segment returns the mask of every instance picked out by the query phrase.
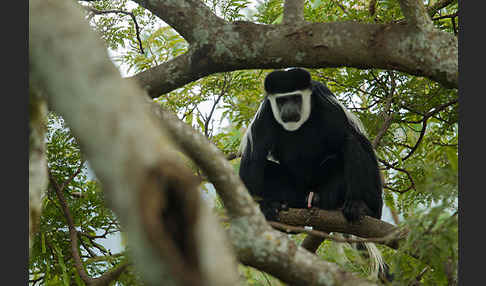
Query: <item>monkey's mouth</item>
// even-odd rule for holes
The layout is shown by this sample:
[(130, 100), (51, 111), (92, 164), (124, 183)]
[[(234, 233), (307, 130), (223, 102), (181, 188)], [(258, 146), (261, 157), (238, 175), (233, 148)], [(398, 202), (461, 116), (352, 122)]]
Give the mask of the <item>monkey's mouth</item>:
[(282, 120), (284, 123), (293, 122), (298, 122), (300, 119), (300, 114), (296, 113), (285, 113), (287, 114), (282, 114)]

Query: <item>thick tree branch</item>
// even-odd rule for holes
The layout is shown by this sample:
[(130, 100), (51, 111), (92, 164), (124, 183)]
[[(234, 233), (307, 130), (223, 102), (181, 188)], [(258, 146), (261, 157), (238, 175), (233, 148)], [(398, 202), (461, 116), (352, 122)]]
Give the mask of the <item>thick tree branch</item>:
[(202, 1), (194, 0), (160, 1), (162, 0), (149, 1), (143, 0), (133, 0), (141, 6), (147, 9), (157, 16), (172, 27), (187, 41), (191, 44), (194, 43), (203, 47), (209, 40), (207, 31), (212, 27), (222, 26), (225, 21), (214, 14), (209, 9)]
[[(106, 48), (84, 20), (81, 10), (74, 2), (58, 0), (49, 1), (31, 0), (29, 4), (29, 30), (30, 74), (45, 90), (51, 108), (63, 117), (79, 141), (80, 147), (102, 184), (109, 206), (113, 208), (127, 232), (135, 264), (143, 275), (147, 285), (160, 285), (160, 280), (169, 285), (235, 285), (237, 281), (236, 262), (231, 254), (229, 245), (211, 212), (199, 199), (198, 181), (185, 164), (168, 137), (149, 110), (143, 98), (144, 93), (132, 80), (123, 80), (107, 55)], [(218, 263), (208, 263), (217, 255)], [(112, 271), (113, 277), (118, 273)]]
[(313, 229), (325, 232), (335, 232), (352, 234), (362, 238), (373, 238), (374, 241), (384, 244), (394, 249), (398, 249), (398, 241), (404, 237), (399, 236), (399, 238), (390, 235), (399, 231), (397, 227), (386, 222), (367, 216), (363, 217), (360, 223), (352, 224), (346, 221), (341, 211), (330, 211), (315, 209), (292, 209), (292, 208), (287, 211), (281, 211), (279, 214), (279, 222), (293, 226), (312, 226)]
[(176, 115), (154, 103), (151, 108), (173, 137), (173, 139), (182, 149), (205, 173), (214, 185), (218, 193), (221, 197), (230, 216), (236, 217), (243, 216), (250, 216), (259, 212), (258, 207), (249, 194), (238, 176), (234, 174), (234, 170), (220, 150), (203, 135), (185, 123), (178, 119)]
[(390, 233), (384, 237), (370, 238), (344, 238), (338, 237), (334, 235), (330, 235), (329, 233), (313, 229), (311, 230), (304, 227), (287, 225), (280, 222), (269, 222), (271, 226), (282, 231), (289, 233), (306, 233), (314, 237), (319, 237), (324, 239), (328, 239), (336, 242), (357, 243), (371, 242), (376, 243), (387, 244), (393, 246), (395, 249), (397, 246), (395, 242), (405, 238), (408, 231), (398, 230), (400, 229), (395, 229)]
[(297, 27), (289, 25), (263, 25), (246, 22), (237, 22), (208, 28), (206, 32), (208, 40), (203, 45), (194, 45), (184, 54), (158, 66), (133, 76), (148, 92), (150, 96), (156, 97), (210, 74), (241, 69), (283, 68), (290, 66), (297, 66), (313, 68), (334, 67), (379, 68), (397, 70), (415, 75), (428, 77), (448, 87), (458, 87), (458, 58), (457, 39), (451, 34), (432, 29), (423, 32), (418, 39), (415, 29), (402, 24), (370, 24), (350, 22), (312, 23)]
[[(259, 25), (248, 22), (238, 22), (230, 23), (215, 15), (202, 2), (194, 0), (164, 1), (150, 1), (139, 0), (135, 1), (165, 21), (186, 39), (192, 45), (189, 52), (163, 64), (134, 76), (153, 98), (182, 86), (190, 82), (213, 73), (255, 68), (280, 68), (295, 66), (314, 68), (335, 67), (376, 68), (396, 70), (419, 76), (424, 76), (452, 88), (458, 88), (458, 47), (457, 38), (450, 34), (433, 29), (427, 13), (433, 13), (455, 1), (440, 1), (426, 10), (420, 0), (404, 0), (400, 2), (405, 15), (410, 22), (411, 30), (400, 24), (368, 24), (351, 22), (339, 23), (313, 23), (301, 28), (293, 23), (278, 25)], [(416, 27), (426, 31), (417, 39)], [(289, 0), (288, 7), (304, 1), (298, 0)]]
[(29, 96), (29, 251), (31, 249), (34, 235), (38, 230), (38, 225), (42, 210), (42, 195), (46, 192), (48, 185), (47, 161), (46, 152), (45, 135), (47, 124), (47, 103), (45, 98), (41, 96), (39, 88), (30, 81)]
[[(254, 68), (281, 68), (291, 66), (297, 66), (313, 68), (334, 67), (378, 68), (396, 70), (419, 76), (426, 76), (448, 87), (458, 87), (458, 57), (457, 38), (450, 34), (428, 27), (430, 21), (420, 0), (405, 0), (401, 1), (404, 14), (413, 21), (411, 25), (404, 26), (400, 24), (370, 24), (350, 22), (338, 23), (313, 23), (302, 26), (291, 23), (279, 25), (260, 25), (242, 21), (229, 23), (213, 14), (201, 1), (187, 0), (179, 1), (137, 1), (169, 24), (191, 43), (191, 48), (186, 54), (134, 76), (152, 97), (157, 97), (190, 82), (213, 73)], [(417, 25), (423, 25), (421, 36), (417, 37)], [(302, 2), (289, 0), (289, 5)]]

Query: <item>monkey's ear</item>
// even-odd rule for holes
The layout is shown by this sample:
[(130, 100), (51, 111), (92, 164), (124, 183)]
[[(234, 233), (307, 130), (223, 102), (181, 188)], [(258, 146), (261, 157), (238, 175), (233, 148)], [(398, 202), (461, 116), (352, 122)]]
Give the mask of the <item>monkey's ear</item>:
[(265, 79), (264, 87), (266, 92), (269, 94), (281, 93), (285, 93), (308, 88), (311, 86), (311, 78), (310, 73), (303, 69), (299, 68), (293, 68), (286, 70), (277, 70), (269, 73)]

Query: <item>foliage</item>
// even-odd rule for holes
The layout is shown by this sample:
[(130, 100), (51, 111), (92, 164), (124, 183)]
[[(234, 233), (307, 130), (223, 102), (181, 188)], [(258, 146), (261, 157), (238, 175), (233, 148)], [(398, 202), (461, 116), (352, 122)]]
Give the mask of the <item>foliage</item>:
[[(106, 241), (113, 241), (115, 237), (120, 235), (120, 228), (116, 217), (112, 211), (106, 207), (100, 185), (93, 176), (85, 163), (77, 175), (78, 169), (84, 161), (76, 140), (65, 125), (63, 119), (50, 112), (48, 120), (47, 140), (47, 153), (50, 181), (47, 194), (43, 197), (43, 209), (38, 232), (35, 237), (29, 261), (29, 274), (31, 280), (38, 280), (45, 285), (83, 285), (73, 263), (71, 248), (71, 241), (67, 221), (62, 209), (61, 203), (54, 188), (65, 185), (62, 192), (66, 200), (67, 206), (74, 220), (74, 226), (78, 232), (78, 249), (83, 260), (85, 268), (89, 275), (95, 277), (118, 265), (127, 259), (125, 250), (115, 253), (106, 248)], [(133, 272), (132, 268), (120, 277), (118, 285), (140, 285), (139, 280)]]
[[(313, 79), (325, 82), (341, 101), (361, 119), (371, 140), (378, 138), (376, 149), (385, 178), (385, 205), (396, 214), (400, 224), (408, 227), (411, 231), (406, 241), (398, 251), (379, 246), (399, 284), (445, 285), (456, 279), (457, 271), (458, 241), (457, 201), (458, 197), (458, 121), (457, 90), (445, 88), (427, 79), (393, 71), (344, 68), (310, 69)], [(204, 134), (227, 155), (236, 155), (242, 135), (262, 100), (262, 81), (269, 70), (241, 70), (208, 76), (157, 98), (156, 102), (176, 113), (185, 122)], [(125, 74), (134, 74), (156, 66), (186, 52), (189, 48), (187, 42), (178, 34), (144, 9), (126, 0), (81, 3), (99, 10), (122, 10), (134, 13), (141, 29), (141, 43), (146, 53), (141, 53), (133, 21), (129, 16), (118, 13), (91, 16), (87, 13), (93, 28), (106, 42), (115, 62)], [(112, 211), (105, 206), (100, 186), (85, 164), (81, 171), (63, 190), (77, 230), (90, 236), (107, 234), (96, 240), (80, 234), (80, 249), (85, 267), (90, 275), (97, 276), (128, 259), (126, 248), (119, 253), (112, 253), (102, 245), (110, 235), (120, 234), (118, 222)], [(70, 239), (65, 217), (51, 182), (44, 203), (40, 226), (40, 232), (36, 235), (29, 263), (30, 280), (41, 278), (44, 285), (82, 284), (73, 264)], [(310, 0), (306, 2), (305, 17), (308, 22), (352, 21), (388, 23), (404, 20), (396, 0), (377, 0), (376, 13), (372, 17), (368, 11), (368, 1), (355, 0), (343, 1)], [(60, 185), (68, 181), (83, 161), (78, 145), (61, 119), (51, 114), (49, 118), (47, 144), (49, 168), (52, 178)], [(256, 6), (245, 0), (206, 0), (203, 2), (220, 16), (230, 21), (247, 20), (268, 24), (280, 23), (283, 11), (283, 0), (258, 1)], [(367, 260), (353, 248), (326, 240), (317, 252), (325, 260), (337, 263), (346, 269), (365, 276), (369, 273)], [(247, 285), (281, 285), (278, 280), (253, 268), (240, 266), (240, 274)], [(458, 17), (434, 20), (434, 25), (444, 31), (455, 33)], [(118, 285), (137, 285), (141, 283), (133, 269), (129, 268), (118, 280)], [(457, 4), (452, 4), (438, 12), (434, 17), (453, 14), (458, 10)], [(216, 197), (215, 212), (224, 220), (224, 208)], [(240, 161), (236, 159), (232, 161), (237, 173)], [(303, 235), (291, 236), (299, 243)], [(411, 250), (417, 257), (408, 256)], [(389, 127), (385, 124), (388, 117)]]

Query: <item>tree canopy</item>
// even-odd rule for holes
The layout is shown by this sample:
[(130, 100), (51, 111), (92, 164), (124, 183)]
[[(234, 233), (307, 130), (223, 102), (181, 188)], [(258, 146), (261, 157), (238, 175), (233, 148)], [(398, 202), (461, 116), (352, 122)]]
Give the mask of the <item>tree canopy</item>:
[[(371, 276), (370, 260), (350, 245), (361, 239), (376, 242), (394, 276), (394, 285), (457, 285), (458, 251), (458, 0), (345, 0), (268, 0), (72, 1), (29, 0), (29, 77), (29, 190), (30, 230), (29, 285), (258, 285), (379, 285), (383, 282)], [(384, 177), (384, 199), (387, 216), (383, 222), (367, 217), (358, 225), (349, 225), (338, 211), (292, 209), (280, 213), (280, 224), (268, 224), (238, 177), (240, 140), (263, 98), (263, 79), (270, 70), (298, 66), (309, 70), (314, 80), (322, 81), (363, 123), (377, 155)], [(107, 246), (116, 239), (122, 240), (115, 252)], [(340, 233), (358, 235), (355, 240), (343, 237)]]

